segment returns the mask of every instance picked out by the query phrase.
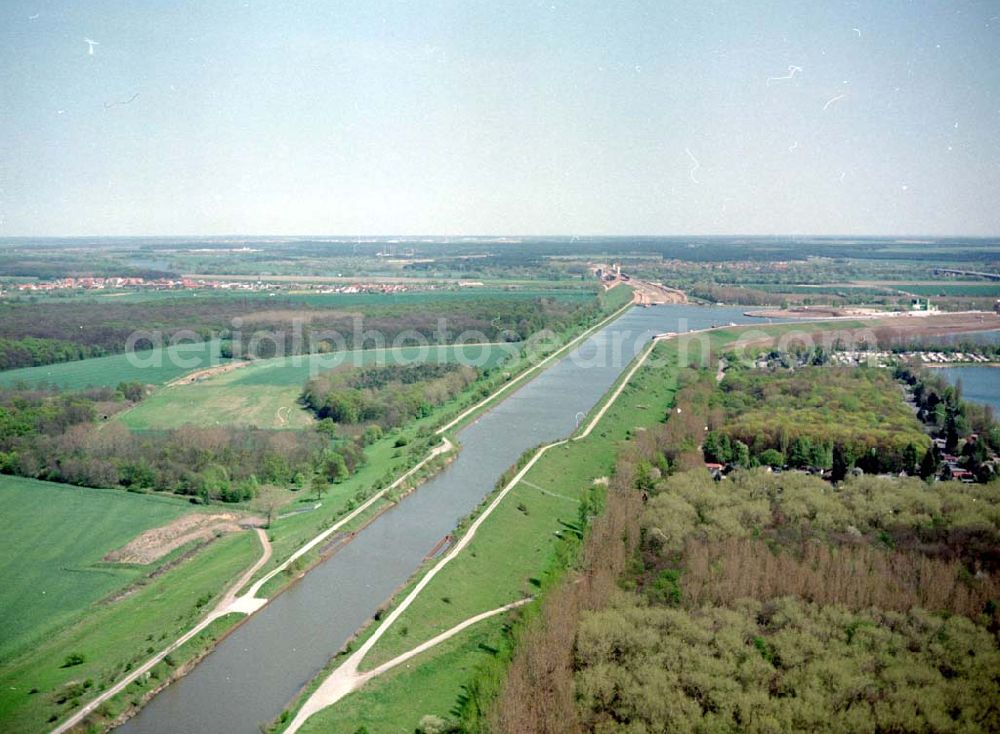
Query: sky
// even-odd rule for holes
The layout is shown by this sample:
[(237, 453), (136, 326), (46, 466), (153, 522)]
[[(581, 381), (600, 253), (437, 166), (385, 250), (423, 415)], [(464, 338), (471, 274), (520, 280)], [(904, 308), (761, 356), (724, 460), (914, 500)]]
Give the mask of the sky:
[(669, 235), (702, 234), (999, 235), (1000, 226), (1000, 2), (878, 0), (871, 2), (549, 0), (302, 2), (250, 0), (72, 2), (4, 0), (0, 13), (0, 237), (95, 235), (474, 235)]

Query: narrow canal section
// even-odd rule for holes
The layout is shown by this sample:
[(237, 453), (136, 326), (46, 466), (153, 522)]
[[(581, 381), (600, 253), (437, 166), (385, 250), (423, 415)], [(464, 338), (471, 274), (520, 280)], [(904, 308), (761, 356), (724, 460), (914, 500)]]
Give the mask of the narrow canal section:
[(256, 734), (260, 724), (270, 722), (391, 595), (409, 578), (440, 541), (491, 492), (498, 478), (527, 449), (571, 434), (579, 413), (587, 413), (602, 397), (633, 358), (655, 333), (693, 330), (721, 324), (753, 322), (734, 309), (676, 305), (632, 310), (596, 333), (457, 434), (463, 449), (446, 469), (375, 520), (353, 540), (236, 629), (190, 673), (158, 694), (140, 713), (117, 730), (123, 734), (175, 734), (179, 732), (210, 732), (214, 734)]

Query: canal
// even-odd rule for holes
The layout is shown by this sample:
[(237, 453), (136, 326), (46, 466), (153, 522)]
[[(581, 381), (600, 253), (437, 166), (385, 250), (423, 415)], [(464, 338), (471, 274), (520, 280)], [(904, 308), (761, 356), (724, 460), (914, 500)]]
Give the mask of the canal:
[(489, 494), (501, 474), (528, 448), (569, 435), (576, 425), (577, 414), (589, 412), (654, 333), (690, 330), (731, 322), (752, 323), (739, 309), (677, 305), (634, 309), (600, 330), (457, 434), (463, 448), (456, 459), (443, 471), (369, 525), (357, 537), (240, 626), (186, 676), (163, 690), (135, 717), (116, 730), (124, 734), (170, 734), (195, 731), (216, 734), (254, 734), (262, 723), (271, 722), (301, 689), (417, 569), (428, 552)]

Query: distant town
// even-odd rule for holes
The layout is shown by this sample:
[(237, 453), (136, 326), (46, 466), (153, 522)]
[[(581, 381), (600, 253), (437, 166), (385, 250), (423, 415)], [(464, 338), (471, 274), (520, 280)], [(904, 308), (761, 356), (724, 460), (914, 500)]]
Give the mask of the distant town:
[[(52, 280), (12, 284), (5, 290), (0, 290), (0, 297), (14, 293), (26, 294), (79, 290), (98, 290), (117, 291), (129, 289), (154, 290), (207, 290), (261, 292), (295, 289), (300, 290), (311, 290), (317, 293), (402, 293), (413, 289), (407, 284), (375, 282), (363, 283), (327, 284), (283, 282), (279, 284), (262, 280), (232, 280), (198, 279), (189, 277), (148, 279), (141, 277), (113, 277), (68, 277)], [(433, 289), (434, 286), (422, 285), (421, 290)]]

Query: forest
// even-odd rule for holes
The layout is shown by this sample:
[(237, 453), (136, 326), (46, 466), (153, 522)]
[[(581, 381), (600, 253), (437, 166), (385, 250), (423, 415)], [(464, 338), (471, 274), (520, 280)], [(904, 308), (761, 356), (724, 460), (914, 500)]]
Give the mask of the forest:
[(382, 432), (401, 425), (409, 420), (429, 415), (432, 409), (457, 395), (477, 379), (479, 373), (477, 369), (452, 363), (427, 363), (410, 365), (390, 365), (357, 369), (343, 368), (329, 371), (309, 381), (304, 388), (301, 400), (320, 420), (327, 419), (346, 426), (375, 426)]
[(343, 479), (365, 460), (361, 439), (333, 437), (321, 427), (300, 433), (229, 427), (202, 428), (187, 426), (175, 430), (134, 432), (109, 418), (145, 397), (144, 386), (124, 383), (116, 390), (106, 389), (67, 393), (53, 391), (0, 389), (0, 473), (85, 486), (173, 492), (203, 501), (243, 502), (252, 498), (261, 484), (304, 486), (316, 475), (329, 482)]
[(803, 473), (773, 474), (762, 469), (740, 470), (718, 483), (702, 468), (685, 470), (667, 456), (675, 439), (692, 428), (667, 430), (680, 414), (674, 412), (664, 426), (638, 434), (623, 447), (607, 491), (604, 513), (595, 519), (578, 569), (545, 595), (540, 614), (521, 631), (502, 691), (487, 717), (492, 732), (775, 732), (801, 730), (824, 732), (883, 731), (990, 732), (1000, 729), (999, 631), (1000, 627), (1000, 487), (865, 476), (845, 479), (838, 487)]
[[(224, 356), (258, 358), (391, 345), (396, 339), (422, 339), (429, 343), (453, 343), (460, 335), (472, 333), (472, 341), (521, 341), (544, 329), (560, 332), (593, 318), (601, 310), (598, 299), (566, 299), (516, 294), (510, 298), (472, 297), (465, 299), (437, 299), (430, 292), (417, 309), (411, 304), (366, 304), (362, 315), (355, 309), (317, 307), (291, 296), (271, 299), (220, 297), (162, 299), (138, 302), (0, 303), (0, 369), (14, 369), (171, 344), (177, 338), (203, 340), (215, 336), (225, 339)], [(156, 332), (160, 334), (135, 337), (143, 332)]]
[(733, 365), (728, 369), (717, 394), (713, 398), (708, 417), (711, 430), (704, 442), (705, 460), (749, 466), (758, 464), (834, 470), (835, 480), (843, 477), (854, 465), (869, 473), (916, 473), (931, 442), (902, 398), (901, 388), (889, 371), (881, 369), (808, 365), (794, 370), (766, 371)]

